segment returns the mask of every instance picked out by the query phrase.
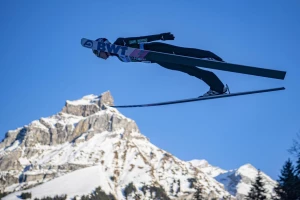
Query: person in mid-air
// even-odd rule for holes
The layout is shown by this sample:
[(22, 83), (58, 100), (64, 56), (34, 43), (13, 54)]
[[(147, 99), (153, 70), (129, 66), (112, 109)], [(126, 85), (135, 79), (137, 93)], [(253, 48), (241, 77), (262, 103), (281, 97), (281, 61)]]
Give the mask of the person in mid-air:
[[(151, 41), (164, 40), (174, 40), (174, 35), (168, 32), (168, 33), (137, 37), (129, 37), (125, 38), (121, 37), (116, 40), (113, 44), (123, 46), (125, 46), (147, 50), (172, 54), (199, 58), (217, 61), (224, 62), (220, 57), (209, 51), (192, 48), (181, 47), (168, 44), (160, 42), (153, 42)], [(176, 64), (164, 62), (160, 62), (156, 64), (168, 69), (180, 71), (188, 74), (204, 81), (210, 88), (203, 96), (223, 94), (228, 91), (228, 87), (222, 83), (218, 77), (212, 72), (205, 70), (199, 68), (195, 66)], [(122, 57), (117, 54), (104, 52), (103, 51), (93, 50), (93, 53), (98, 57), (106, 60), (109, 56), (115, 56), (123, 62), (141, 62), (141, 60), (133, 59), (135, 58)], [(95, 41), (100, 41), (106, 43), (110, 43), (108, 39), (104, 38), (99, 38)]]

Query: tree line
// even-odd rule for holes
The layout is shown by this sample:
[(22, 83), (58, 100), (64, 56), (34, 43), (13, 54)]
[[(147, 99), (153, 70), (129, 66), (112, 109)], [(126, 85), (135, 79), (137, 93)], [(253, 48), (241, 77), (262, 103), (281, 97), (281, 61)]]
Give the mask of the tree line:
[[(293, 140), (292, 147), (288, 150), (290, 154), (294, 157), (295, 161), (293, 162), (291, 158), (288, 158), (283, 165), (280, 173), (277, 180), (277, 184), (274, 189), (274, 193), (270, 200), (300, 200), (300, 135), (297, 133), (297, 138)], [(268, 200), (266, 193), (268, 192), (265, 187), (265, 183), (263, 182), (260, 170), (259, 170), (255, 180), (252, 184), (251, 190), (249, 192), (246, 197), (246, 200)]]

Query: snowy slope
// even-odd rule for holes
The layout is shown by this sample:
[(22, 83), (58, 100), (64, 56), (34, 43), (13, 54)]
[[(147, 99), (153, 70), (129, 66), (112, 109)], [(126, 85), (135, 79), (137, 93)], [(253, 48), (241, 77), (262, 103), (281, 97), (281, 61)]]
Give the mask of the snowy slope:
[(97, 166), (93, 166), (78, 170), (52, 180), (43, 184), (30, 189), (14, 193), (7, 196), (2, 199), (5, 200), (13, 200), (23, 192), (31, 192), (33, 196), (37, 198), (41, 198), (45, 196), (51, 196), (67, 194), (70, 196), (81, 196), (85, 194), (89, 193), (99, 186), (105, 188), (105, 190), (110, 191), (110, 188), (102, 178), (105, 177), (105, 172), (102, 167)]
[[(76, 195), (89, 194), (96, 186), (101, 186), (106, 193), (112, 193), (118, 199), (125, 199), (123, 190), (131, 181), (138, 190), (135, 195), (141, 195), (142, 199), (153, 199), (149, 190), (140, 190), (145, 186), (162, 187), (168, 196), (173, 199), (191, 195), (195, 192), (195, 187), (201, 186), (205, 194), (211, 198), (220, 198), (230, 195), (219, 182), (188, 162), (184, 162), (167, 152), (151, 144), (148, 138), (141, 134), (134, 120), (127, 118), (116, 109), (106, 106), (112, 104), (113, 100), (108, 91), (100, 96), (90, 95), (74, 101), (67, 101), (62, 111), (52, 116), (36, 120), (24, 127), (8, 132), (5, 139), (0, 145), (0, 184), (0, 191), (14, 192), (4, 199), (15, 199), (22, 189), (32, 191), (33, 198), (59, 194), (67, 194), (69, 199)], [(191, 180), (196, 181), (191, 185)]]
[[(255, 167), (250, 164), (245, 164), (237, 169), (228, 171), (227, 173), (221, 174), (215, 177), (219, 182), (223, 183), (227, 191), (229, 191), (232, 195), (237, 196), (237, 197), (242, 199), (249, 191), (251, 187), (251, 183), (254, 182), (257, 175), (258, 171)], [(267, 189), (268, 193), (268, 198), (271, 198), (271, 195), (276, 195), (273, 191), (273, 189), (276, 185), (276, 181), (272, 180), (269, 176), (262, 172), (261, 175), (262, 173), (263, 180), (265, 184), (265, 188)]]
[[(231, 170), (225, 170), (211, 165), (205, 160), (195, 160), (188, 161), (193, 164), (193, 165), (212, 177), (214, 177), (218, 182), (222, 183), (227, 191), (238, 199), (243, 199), (245, 195), (247, 195), (251, 188), (251, 183), (255, 181), (258, 171), (255, 167), (250, 164), (246, 164), (242, 166), (237, 169)], [(270, 198), (272, 194), (274, 195), (273, 189), (276, 185), (276, 181), (273, 180), (268, 176), (265, 173), (261, 172), (265, 186), (268, 192), (268, 197)]]
[[(195, 178), (208, 188), (213, 187), (223, 190), (221, 186), (213, 179), (200, 172), (190, 168), (188, 164), (181, 161), (164, 151), (157, 148), (146, 140), (134, 139), (126, 139), (120, 140), (122, 136), (122, 130), (119, 132), (112, 133), (108, 132), (104, 132), (97, 134), (88, 141), (77, 144), (67, 144), (59, 146), (55, 151), (51, 148), (42, 147), (45, 151), (33, 159), (37, 161), (37, 165), (42, 165), (50, 163), (52, 165), (62, 165), (66, 163), (77, 164), (89, 166), (98, 165), (97, 168), (91, 168), (91, 171), (86, 171), (85, 173), (93, 172), (98, 169), (95, 175), (92, 174), (80, 179), (88, 181), (93, 180), (92, 187), (96, 184), (103, 186), (105, 191), (118, 195), (118, 199), (122, 199), (122, 189), (132, 181), (136, 187), (142, 187), (144, 183), (152, 183), (157, 182), (168, 191), (170, 187), (173, 187), (173, 193), (169, 193), (170, 196), (177, 194), (179, 196), (184, 194), (184, 192), (193, 192), (193, 189), (189, 188), (189, 183), (188, 178)], [(26, 174), (31, 174), (50, 173), (46, 170), (33, 170), (30, 172), (26, 172)], [(73, 195), (73, 190), (69, 192), (63, 188), (55, 188), (55, 192), (61, 190), (69, 195)], [(38, 186), (33, 194), (46, 195), (39, 189), (43, 186)], [(91, 186), (81, 193), (87, 193), (91, 191)], [(97, 174), (101, 177), (101, 182), (97, 181)], [(71, 178), (72, 179), (74, 175), (69, 174), (66, 179)], [(58, 193), (47, 190), (47, 194)], [(180, 185), (181, 191), (177, 193), (177, 190)], [(56, 178), (56, 181), (65, 180)], [(55, 186), (60, 187), (58, 184), (52, 184)], [(225, 190), (222, 195), (226, 195)], [(49, 186), (45, 183), (46, 188)], [(52, 185), (49, 185), (51, 190)]]

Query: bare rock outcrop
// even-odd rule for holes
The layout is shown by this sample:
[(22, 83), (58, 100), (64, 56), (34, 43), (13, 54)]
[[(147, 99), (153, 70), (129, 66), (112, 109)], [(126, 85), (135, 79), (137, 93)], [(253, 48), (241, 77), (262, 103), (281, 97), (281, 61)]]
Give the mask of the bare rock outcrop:
[(81, 99), (82, 100), (74, 101), (66, 101), (66, 103), (63, 109), (62, 108), (62, 112), (78, 116), (81, 116), (86, 117), (94, 114), (101, 110), (105, 109), (105, 105), (109, 106), (113, 105), (114, 100), (109, 91), (108, 91), (104, 93), (97, 97), (93, 95), (86, 96)]

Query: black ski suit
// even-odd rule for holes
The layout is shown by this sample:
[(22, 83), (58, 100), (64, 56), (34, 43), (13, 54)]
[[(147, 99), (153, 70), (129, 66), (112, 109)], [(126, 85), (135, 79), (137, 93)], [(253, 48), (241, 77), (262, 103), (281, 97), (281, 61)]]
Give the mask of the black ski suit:
[[(173, 54), (186, 56), (200, 58), (212, 58), (219, 61), (224, 61), (220, 57), (209, 51), (202, 50), (194, 48), (189, 48), (176, 46), (164, 43), (158, 42), (150, 42), (157, 40), (163, 40), (163, 34), (156, 34), (158, 35), (153, 35), (138, 37), (123, 38), (119, 38), (113, 43), (117, 45), (132, 47), (135, 48), (140, 48), (140, 43), (144, 43), (144, 49), (147, 50), (160, 52)], [(220, 80), (214, 73), (206, 70), (201, 69), (195, 66), (183, 65), (179, 64), (167, 63), (160, 62), (156, 63), (163, 67), (169, 69), (183, 72), (200, 79), (204, 81), (211, 89), (220, 93), (223, 93), (224, 84)]]

